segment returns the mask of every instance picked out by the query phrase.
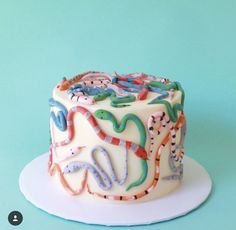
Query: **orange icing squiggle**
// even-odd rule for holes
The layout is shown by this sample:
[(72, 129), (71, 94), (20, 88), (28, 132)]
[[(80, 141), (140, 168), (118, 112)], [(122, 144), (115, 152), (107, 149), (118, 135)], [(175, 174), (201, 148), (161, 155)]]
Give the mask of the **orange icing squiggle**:
[(60, 164), (55, 163), (51, 163), (53, 162), (52, 152), (50, 147), (50, 152), (48, 166), (48, 171), (50, 176), (52, 176), (56, 171), (59, 175), (60, 181), (64, 188), (66, 190), (72, 195), (80, 195), (83, 191), (87, 183), (87, 170), (84, 171), (82, 176), (83, 180), (82, 181), (79, 189), (75, 190), (71, 187), (65, 178), (64, 174), (61, 169), (59, 165)]
[[(122, 201), (134, 200), (139, 199), (145, 196), (151, 192), (156, 186), (159, 179), (159, 173), (160, 159), (161, 153), (166, 144), (168, 143), (169, 139), (170, 131), (165, 137), (158, 148), (156, 153), (155, 162), (155, 173), (152, 181), (148, 187), (144, 190), (136, 194), (132, 195), (122, 195), (124, 196), (116, 195), (105, 195), (95, 192), (91, 191), (91, 190), (88, 184), (87, 185), (87, 191), (92, 195), (96, 196), (100, 198), (111, 200), (124, 200)], [(184, 124), (185, 120), (184, 114), (182, 113), (179, 118), (174, 128), (176, 130), (177, 130)]]

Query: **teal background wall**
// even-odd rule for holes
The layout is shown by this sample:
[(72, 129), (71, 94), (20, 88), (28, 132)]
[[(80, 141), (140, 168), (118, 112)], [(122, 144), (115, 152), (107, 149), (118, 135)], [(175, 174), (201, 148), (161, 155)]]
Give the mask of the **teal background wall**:
[[(188, 130), (186, 142), (186, 154), (200, 162), (209, 172), (213, 180), (214, 186), (212, 194), (206, 203), (195, 211), (183, 217), (170, 221), (148, 226), (134, 227), (132, 229), (228, 229), (235, 229), (236, 181), (236, 153), (235, 149), (236, 135), (236, 88), (236, 31), (236, 1), (201, 0), (197, 1), (185, 0), (136, 0), (118, 1), (114, 0), (54, 1), (0, 1), (0, 118), (1, 122), (0, 143), (0, 229), (107, 229), (106, 227), (94, 226), (67, 221), (50, 215), (36, 208), (24, 199), (18, 188), (18, 176), (24, 165), (37, 156), (47, 151), (49, 143), (49, 109), (47, 101), (55, 84), (64, 76), (71, 76), (77, 73), (89, 70), (98, 70), (110, 72), (116, 71), (120, 73), (131, 72), (143, 72), (166, 76), (181, 82), (186, 91), (186, 101), (185, 108), (188, 124)], [(18, 227), (9, 226), (6, 215), (13, 210), (20, 210), (24, 216), (24, 222)]]

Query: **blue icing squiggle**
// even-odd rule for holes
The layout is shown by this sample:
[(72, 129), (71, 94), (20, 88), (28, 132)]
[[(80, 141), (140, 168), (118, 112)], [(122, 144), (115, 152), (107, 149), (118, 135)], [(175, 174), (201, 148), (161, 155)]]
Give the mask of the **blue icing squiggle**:
[(122, 81), (118, 81), (119, 86), (120, 85), (128, 88), (132, 88), (142, 90), (143, 88), (147, 88), (147, 86), (143, 85), (137, 85), (130, 82)]
[(99, 87), (94, 87), (84, 86), (80, 84), (77, 84), (73, 86), (69, 89), (68, 88), (68, 93), (77, 92), (82, 92), (88, 95), (93, 96), (106, 92), (115, 93), (115, 91), (111, 89), (106, 89)]
[(56, 107), (61, 110), (57, 113), (57, 115), (52, 111), (50, 114), (50, 116), (59, 130), (64, 131), (67, 129), (66, 117), (67, 117), (68, 112), (65, 106), (59, 102), (55, 100), (52, 98), (50, 98), (49, 101), (49, 106), (52, 107)]
[[(111, 161), (111, 159), (106, 149), (105, 149), (101, 146), (95, 146), (91, 151), (91, 160), (92, 158), (93, 165), (89, 163), (79, 161), (75, 161), (71, 162), (65, 166), (63, 171), (65, 174), (72, 173), (79, 171), (80, 169), (84, 169), (89, 171), (92, 174), (98, 185), (102, 190), (110, 190), (112, 187), (113, 183), (117, 183), (117, 184), (121, 185), (125, 183), (128, 176), (128, 152), (126, 149), (125, 158), (125, 162), (124, 173), (121, 179), (120, 180), (118, 179)], [(102, 156), (104, 156), (110, 172), (111, 180), (109, 176), (103, 169), (96, 159), (94, 155), (96, 151), (98, 151), (104, 155)]]
[(150, 86), (148, 87), (150, 91), (161, 94), (162, 95), (160, 95), (154, 99), (153, 100), (152, 102), (156, 100), (161, 100), (169, 96), (169, 93), (167, 91), (157, 87)]

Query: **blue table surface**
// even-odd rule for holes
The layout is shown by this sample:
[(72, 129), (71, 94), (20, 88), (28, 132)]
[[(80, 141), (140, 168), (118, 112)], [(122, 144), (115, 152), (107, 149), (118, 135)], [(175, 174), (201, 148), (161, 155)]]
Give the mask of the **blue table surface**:
[[(131, 227), (135, 229), (235, 229), (236, 181), (236, 154), (235, 150), (236, 136), (236, 63), (236, 13), (236, 1), (201, 0), (197, 1), (181, 0), (162, 0), (118, 1), (114, 0), (54, 1), (1, 1), (0, 6), (0, 117), (1, 121), (0, 164), (0, 229), (6, 230), (13, 229), (107, 229), (107, 227), (82, 224), (54, 217), (36, 208), (25, 200), (18, 187), (18, 176), (24, 165), (37, 156), (47, 151), (49, 146), (49, 113), (48, 100), (55, 84), (65, 76), (72, 76), (82, 71), (93, 70), (122, 73), (131, 72), (142, 72), (158, 75), (162, 75), (181, 82), (186, 92), (185, 112), (188, 124), (188, 129), (185, 147), (187, 155), (195, 159), (207, 169), (213, 180), (214, 187), (211, 196), (201, 207), (185, 216), (166, 222), (144, 226)], [(8, 213), (14, 209), (23, 212), (24, 222), (16, 227), (9, 224), (7, 220)], [(113, 229), (122, 229), (122, 227), (113, 227)]]

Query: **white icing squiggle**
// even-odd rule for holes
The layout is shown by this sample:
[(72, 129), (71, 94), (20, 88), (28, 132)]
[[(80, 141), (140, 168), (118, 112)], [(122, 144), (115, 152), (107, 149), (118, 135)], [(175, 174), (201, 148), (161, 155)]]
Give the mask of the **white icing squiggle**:
[(68, 98), (73, 102), (78, 102), (82, 104), (91, 105), (95, 103), (95, 102), (92, 97), (84, 95), (83, 92), (73, 92), (69, 94), (68, 93)]
[(60, 157), (58, 156), (56, 156), (54, 160), (55, 162), (56, 163), (57, 163), (70, 159), (70, 158), (75, 156), (78, 155), (85, 146), (80, 146), (73, 148), (69, 149), (69, 150), (65, 155)]
[[(106, 191), (111, 189), (111, 188), (114, 182), (120, 185), (124, 184), (127, 178), (128, 174), (128, 164), (127, 166), (128, 151), (126, 150), (124, 173), (124, 174), (120, 181), (118, 180), (114, 170), (114, 168), (112, 164), (111, 159), (108, 153), (104, 148), (100, 146), (97, 146), (91, 150), (91, 157), (93, 165), (89, 163), (86, 162), (76, 161), (71, 162), (65, 166), (64, 170), (63, 170), (65, 174), (76, 172), (80, 170), (80, 169), (84, 169), (90, 172), (93, 176), (98, 185), (101, 189)], [(98, 151), (103, 154), (105, 158), (109, 168), (111, 179), (110, 179), (108, 175), (102, 168), (95, 158), (94, 155), (96, 151)]]

